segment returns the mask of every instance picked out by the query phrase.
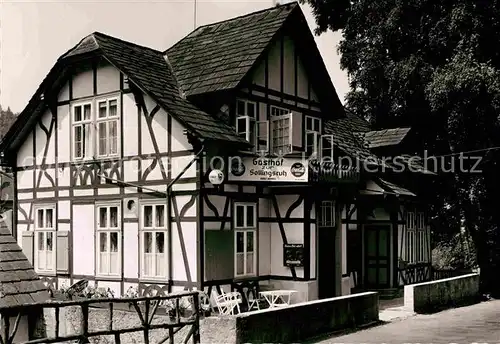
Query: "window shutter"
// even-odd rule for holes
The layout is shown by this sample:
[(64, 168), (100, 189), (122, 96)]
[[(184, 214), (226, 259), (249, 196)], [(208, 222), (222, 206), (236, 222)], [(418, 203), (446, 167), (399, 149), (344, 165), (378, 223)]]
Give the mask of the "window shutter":
[(57, 231), (56, 234), (57, 239), (56, 244), (56, 269), (58, 273), (69, 274), (69, 261), (70, 249), (69, 251), (70, 243), (70, 231)]
[(32, 231), (23, 231), (22, 234), (22, 250), (32, 265), (33, 263), (34, 265), (34, 232)]
[(234, 276), (234, 235), (233, 231), (227, 230), (205, 230), (205, 280), (207, 281), (227, 279), (232, 279)]

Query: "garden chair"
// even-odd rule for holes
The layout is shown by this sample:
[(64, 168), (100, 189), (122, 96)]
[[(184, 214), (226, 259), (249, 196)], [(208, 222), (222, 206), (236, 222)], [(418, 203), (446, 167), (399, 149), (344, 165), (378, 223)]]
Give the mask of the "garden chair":
[(240, 313), (240, 309), (239, 305), (242, 301), (241, 295), (237, 292), (232, 292), (226, 293), (222, 290), (220, 295), (215, 289), (213, 289), (214, 299), (217, 308), (220, 315), (235, 315)]

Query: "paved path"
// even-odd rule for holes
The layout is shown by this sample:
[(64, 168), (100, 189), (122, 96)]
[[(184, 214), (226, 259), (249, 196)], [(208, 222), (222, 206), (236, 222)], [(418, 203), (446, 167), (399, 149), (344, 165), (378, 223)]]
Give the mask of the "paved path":
[(334, 337), (318, 342), (323, 344), (344, 343), (358, 344), (359, 343), (388, 344), (419, 343), (468, 343), (477, 343), (500, 344), (500, 300), (493, 300), (470, 306), (445, 311), (431, 315), (417, 315), (402, 321), (398, 321), (349, 334), (344, 336)]

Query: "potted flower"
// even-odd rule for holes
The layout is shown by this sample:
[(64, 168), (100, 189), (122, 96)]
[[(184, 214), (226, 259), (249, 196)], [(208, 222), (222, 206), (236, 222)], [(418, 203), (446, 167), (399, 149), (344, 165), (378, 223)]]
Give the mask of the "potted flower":
[(177, 305), (177, 299), (171, 299), (163, 300), (160, 304), (161, 307), (164, 308), (171, 321), (177, 321), (177, 318), (185, 318), (189, 317), (189, 310), (191, 306), (190, 302), (184, 298), (180, 298)]
[(172, 299), (168, 299), (166, 300), (162, 300), (160, 303), (160, 307), (164, 308), (171, 321), (176, 321), (177, 317), (177, 314), (175, 301), (172, 300)]

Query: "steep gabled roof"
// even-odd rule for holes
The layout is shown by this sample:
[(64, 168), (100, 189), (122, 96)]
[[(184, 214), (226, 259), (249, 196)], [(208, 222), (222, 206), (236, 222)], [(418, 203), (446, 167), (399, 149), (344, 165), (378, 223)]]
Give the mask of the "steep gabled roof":
[(342, 116), (342, 106), (331, 80), (321, 55), (317, 47), (313, 36), (298, 2), (293, 2), (276, 6), (242, 16), (200, 27), (165, 51), (170, 60), (180, 86), (187, 97), (212, 92), (234, 89), (244, 81), (258, 65), (266, 55), (273, 42), (279, 38), (282, 30), (293, 39), (313, 88), (327, 114), (336, 114), (336, 118)]
[(49, 295), (47, 288), (39, 278), (32, 266), (13, 237), (4, 221), (0, 219), (0, 307), (5, 307), (29, 304), (48, 301)]
[(290, 3), (212, 24), (199, 27), (166, 51), (171, 62), (182, 90), (188, 95), (192, 95), (234, 88), (238, 85), (268, 46), (294, 9), (299, 6), (298, 3)]
[(60, 57), (39, 88), (17, 120), (0, 144), (0, 149), (4, 149), (9, 146), (13, 139), (18, 138), (18, 133), (33, 115), (42, 112), (45, 105), (41, 98), (47, 89), (52, 87), (51, 83), (62, 70), (76, 58), (91, 55), (102, 56), (126, 75), (136, 85), (169, 113), (175, 117), (179, 122), (199, 138), (248, 145), (249, 143), (237, 135), (234, 129), (199, 109), (182, 96), (176, 79), (171, 67), (162, 52), (118, 39), (96, 31), (82, 40), (73, 48)]

